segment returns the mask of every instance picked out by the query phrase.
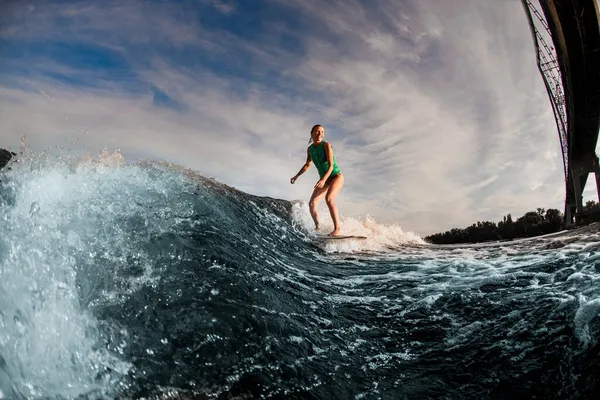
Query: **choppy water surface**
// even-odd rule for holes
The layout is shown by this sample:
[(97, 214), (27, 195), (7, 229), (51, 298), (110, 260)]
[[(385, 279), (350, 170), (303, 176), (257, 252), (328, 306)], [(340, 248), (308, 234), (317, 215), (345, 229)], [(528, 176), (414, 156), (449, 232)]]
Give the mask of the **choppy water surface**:
[(536, 398), (589, 399), (599, 395), (600, 357), (600, 236), (596, 227), (519, 242), (464, 246), (433, 246), (396, 226), (383, 225), (369, 219), (345, 219), (345, 232), (369, 236), (369, 240), (322, 244), (316, 240), (305, 203), (255, 197), (173, 166), (158, 164), (127, 165), (115, 156), (96, 160), (63, 162), (27, 160), (0, 175), (0, 397), (17, 399), (176, 398), (414, 399), (421, 398)]

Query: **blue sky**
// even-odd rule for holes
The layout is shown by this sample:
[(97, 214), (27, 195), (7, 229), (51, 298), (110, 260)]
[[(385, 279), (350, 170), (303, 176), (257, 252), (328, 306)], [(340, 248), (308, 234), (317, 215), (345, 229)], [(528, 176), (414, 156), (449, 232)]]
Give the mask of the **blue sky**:
[[(373, 0), (317, 0), (62, 1), (0, 2), (0, 115), (3, 147), (17, 150), (22, 133), (33, 150), (43, 150), (76, 142), (86, 150), (117, 149), (129, 160), (148, 159), (169, 160), (254, 194), (307, 201), (318, 176), (313, 167), (292, 186), (288, 181), (304, 163), (310, 127), (316, 123), (325, 125), (325, 139), (331, 142), (346, 182), (338, 199), (341, 215), (356, 217), (373, 216), (378, 222), (395, 223), (423, 235), (486, 220), (500, 220), (507, 212), (515, 216), (538, 207), (563, 208), (564, 188), (560, 149), (552, 112), (535, 61), (533, 45), (523, 8), (519, 0)], [(595, 198), (588, 188), (585, 199)]]

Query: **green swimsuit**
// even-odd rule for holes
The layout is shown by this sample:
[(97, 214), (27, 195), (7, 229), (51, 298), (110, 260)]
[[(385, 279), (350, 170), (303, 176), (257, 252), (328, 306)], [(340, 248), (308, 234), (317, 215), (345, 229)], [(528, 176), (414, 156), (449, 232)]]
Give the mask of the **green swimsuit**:
[[(325, 141), (323, 141), (316, 147), (313, 142), (309, 148), (309, 153), (312, 161), (315, 165), (318, 171), (321, 178), (326, 174), (329, 168), (329, 164), (327, 160), (325, 148)], [(336, 162), (335, 154), (333, 157), (333, 169), (330, 175), (330, 177), (337, 175), (340, 171), (340, 170)]]

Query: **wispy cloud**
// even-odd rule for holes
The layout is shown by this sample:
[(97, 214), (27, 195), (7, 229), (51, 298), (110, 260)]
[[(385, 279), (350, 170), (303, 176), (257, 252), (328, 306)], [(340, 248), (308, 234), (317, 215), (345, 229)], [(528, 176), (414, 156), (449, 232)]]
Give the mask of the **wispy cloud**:
[(217, 0), (212, 0), (211, 2), (214, 7), (219, 11), (224, 14), (228, 14), (233, 12), (235, 9), (235, 7), (233, 3), (227, 3), (223, 1)]
[(308, 198), (317, 176), (310, 170), (293, 187), (288, 181), (304, 162), (310, 126), (322, 122), (347, 181), (339, 200), (342, 215), (354, 216), (367, 215), (425, 234), (485, 219), (497, 220), (507, 213), (516, 215), (540, 206), (562, 208), (563, 182), (559, 143), (549, 103), (535, 64), (535, 55), (523, 9), (518, 1), (380, 1), (376, 4), (362, 1), (272, 1), (255, 3), (252, 7), (242, 2), (208, 0), (197, 2), (122, 2), (82, 3), (47, 2), (35, 7), (13, 6), (0, 19), (0, 112), (5, 139), (16, 144), (20, 135), (27, 132), (31, 146), (41, 149), (71, 140), (87, 131), (82, 142), (121, 149), (132, 157), (166, 159), (200, 171), (248, 192), (290, 199)]

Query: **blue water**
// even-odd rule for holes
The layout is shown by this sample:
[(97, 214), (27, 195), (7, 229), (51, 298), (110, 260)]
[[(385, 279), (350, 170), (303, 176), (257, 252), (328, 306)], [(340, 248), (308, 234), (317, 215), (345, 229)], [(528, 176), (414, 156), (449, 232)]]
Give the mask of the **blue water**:
[(305, 399), (499, 399), (503, 398), (592, 399), (600, 394), (600, 236), (597, 226), (519, 242), (436, 247), (398, 226), (381, 224), (369, 218), (344, 218), (343, 231), (370, 237), (366, 241), (317, 242), (304, 201), (291, 202), (253, 196), (181, 168), (163, 163), (126, 164), (118, 155), (106, 155), (83, 159), (29, 155), (0, 176), (0, 398), (31, 399), (173, 399), (177, 398), (218, 399), (280, 398)]

